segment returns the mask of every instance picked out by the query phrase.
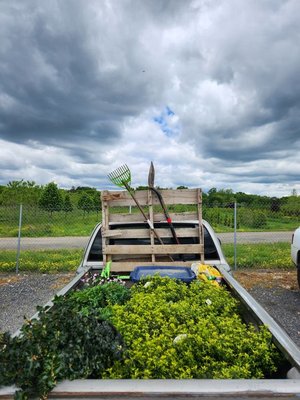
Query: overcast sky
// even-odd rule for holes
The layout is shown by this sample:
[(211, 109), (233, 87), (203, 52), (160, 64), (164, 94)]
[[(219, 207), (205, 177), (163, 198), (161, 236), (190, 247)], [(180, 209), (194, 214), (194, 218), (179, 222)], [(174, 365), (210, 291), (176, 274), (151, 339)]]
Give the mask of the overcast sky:
[(205, 192), (213, 187), (272, 196), (290, 195), (293, 189), (300, 193), (300, 0), (46, 0), (0, 0), (0, 185), (19, 179), (34, 180), (38, 185), (55, 181), (60, 187), (91, 186), (99, 189), (112, 188), (106, 175), (126, 162), (132, 172), (132, 186), (146, 185), (150, 161), (154, 162), (156, 173), (155, 184), (164, 187), (202, 187)]

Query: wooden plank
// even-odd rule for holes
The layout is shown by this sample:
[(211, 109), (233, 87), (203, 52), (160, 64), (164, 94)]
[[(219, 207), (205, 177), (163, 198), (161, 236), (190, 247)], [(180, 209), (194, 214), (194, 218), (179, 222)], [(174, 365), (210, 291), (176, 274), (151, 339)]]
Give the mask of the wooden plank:
[[(115, 230), (107, 229), (103, 227), (102, 230), (102, 237), (105, 238), (123, 237), (128, 231), (124, 230)], [(127, 237), (126, 235), (125, 237)]]
[[(102, 199), (102, 230), (107, 231), (109, 230), (109, 210), (107, 201), (104, 199)], [(106, 246), (109, 242), (107, 238), (106, 237), (102, 235), (102, 250), (106, 251), (105, 250)], [(103, 259), (104, 265), (105, 265), (109, 258), (108, 257), (104, 251), (103, 255)]]
[[(169, 205), (182, 204), (187, 205), (194, 204), (198, 204), (199, 200), (198, 198), (199, 194), (198, 189), (166, 189), (161, 191), (165, 204)], [(103, 201), (107, 201), (110, 207), (125, 206), (131, 206), (135, 205), (135, 202), (127, 191), (109, 191), (105, 190), (107, 191), (102, 191), (102, 197)], [(148, 190), (135, 190), (135, 196), (139, 203), (143, 206), (148, 206), (149, 202), (148, 197)], [(153, 205), (160, 205), (159, 201), (156, 196), (153, 196)]]
[[(111, 213), (109, 219), (110, 217), (110, 222), (145, 222), (143, 221), (143, 217), (140, 213), (126, 214), (120, 213), (116, 214)], [(197, 212), (184, 212), (180, 213), (169, 213), (173, 223), (179, 221), (177, 222), (184, 221), (196, 221), (198, 220), (198, 216)], [(165, 217), (163, 213), (155, 213), (154, 216), (154, 222), (165, 222)]]
[(123, 254), (133, 254), (137, 255), (154, 254), (194, 254), (198, 253), (203, 252), (203, 244), (172, 244), (170, 245), (107, 245), (105, 249), (106, 254), (114, 255)]
[[(111, 229), (107, 231), (102, 230), (102, 234), (105, 238), (126, 239), (144, 239), (149, 238), (149, 233), (150, 229), (145, 228), (145, 229), (116, 229)], [(194, 237), (198, 238), (198, 228), (184, 228), (176, 227), (176, 233), (179, 238)], [(159, 235), (162, 239), (167, 238), (173, 238), (170, 228), (156, 228)]]
[[(127, 191), (103, 191), (101, 195), (103, 200), (108, 202), (108, 203), (110, 207), (129, 206), (136, 206), (135, 202)], [(148, 200), (147, 191), (143, 190), (139, 191), (135, 191), (134, 193), (136, 198), (141, 206), (147, 206), (148, 204)]]
[(171, 205), (181, 204), (186, 205), (197, 204), (199, 200), (198, 197), (199, 193), (198, 189), (168, 189), (164, 190), (161, 190), (161, 193), (166, 204)]

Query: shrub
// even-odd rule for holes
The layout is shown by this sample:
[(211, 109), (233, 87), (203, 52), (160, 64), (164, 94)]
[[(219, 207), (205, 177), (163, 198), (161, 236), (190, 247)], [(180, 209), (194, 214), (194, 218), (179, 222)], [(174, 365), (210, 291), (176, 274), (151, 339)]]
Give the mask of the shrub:
[(251, 325), (246, 325), (242, 320), (239, 310), (239, 304), (226, 289), (203, 282), (195, 281), (188, 285), (176, 280), (156, 276), (133, 286), (130, 290), (116, 282), (109, 282), (74, 292), (64, 297), (56, 297), (52, 309), (39, 308), (40, 320), (26, 320), (19, 337), (13, 338), (6, 333), (0, 337), (0, 384), (8, 385), (15, 384), (23, 390), (22, 395), (36, 395), (45, 396), (61, 379), (91, 378), (191, 379), (196, 378), (256, 378), (271, 377), (280, 358), (279, 354), (272, 342), (270, 333), (264, 326), (257, 330)]
[(240, 225), (250, 228), (254, 228), (254, 229), (266, 227), (267, 225), (267, 218), (265, 213), (261, 211), (241, 209), (238, 214), (238, 221)]
[(123, 349), (123, 342), (121, 336), (111, 324), (99, 317), (99, 310), (90, 308), (88, 314), (81, 312), (77, 302), (72, 298), (57, 297), (54, 301), (54, 305), (50, 310), (38, 308), (40, 320), (27, 320), (21, 330), (21, 336), (13, 338), (6, 333), (2, 336), (0, 346), (0, 386), (15, 384), (23, 390), (22, 396), (33, 395), (45, 396), (56, 384), (60, 380), (65, 379), (88, 378), (99, 377), (114, 361), (122, 357)]
[(131, 299), (123, 305), (116, 305), (112, 307), (112, 315), (111, 320), (123, 337), (127, 348), (126, 356), (122, 361), (118, 361), (106, 371), (105, 377), (125, 379), (134, 378), (151, 379), (234, 378), (261, 378), (274, 372), (278, 354), (271, 342), (271, 335), (264, 326), (257, 332), (253, 326), (248, 326), (242, 321), (236, 300), (224, 289), (196, 281), (189, 286), (166, 278), (154, 277), (146, 288), (142, 285), (133, 286)]

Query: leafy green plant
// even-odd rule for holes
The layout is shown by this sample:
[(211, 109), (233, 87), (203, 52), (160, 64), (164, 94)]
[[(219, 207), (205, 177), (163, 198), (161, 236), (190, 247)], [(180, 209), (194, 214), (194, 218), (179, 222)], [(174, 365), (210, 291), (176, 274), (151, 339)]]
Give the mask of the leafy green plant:
[(257, 332), (252, 325), (248, 326), (242, 321), (236, 300), (223, 288), (197, 281), (192, 283), (189, 287), (182, 283), (166, 278), (154, 277), (145, 285), (137, 285), (131, 289), (131, 298), (123, 305), (116, 305), (112, 307), (112, 315), (111, 320), (123, 337), (127, 348), (126, 356), (122, 361), (118, 361), (110, 368), (106, 372), (105, 376), (111, 378), (151, 378), (155, 379), (228, 378), (260, 378), (271, 375), (275, 370), (279, 355), (271, 341), (271, 335), (266, 328), (262, 326)]
[(38, 308), (40, 320), (27, 320), (21, 330), (21, 336), (13, 338), (6, 333), (2, 336), (0, 346), (0, 385), (8, 385), (13, 384), (22, 389), (23, 398), (34, 395), (45, 396), (56, 384), (59, 380), (68, 379), (101, 377), (103, 371), (113, 364), (114, 360), (122, 359), (123, 347), (122, 338), (115, 328), (108, 322), (99, 317), (99, 310), (90, 309), (88, 315), (83, 312), (78, 312), (78, 303), (72, 298), (57, 297), (54, 301), (54, 305), (50, 310)]
[(81, 279), (81, 283), (79, 287), (80, 289), (89, 287), (94, 286), (103, 285), (107, 283), (112, 283), (112, 282), (121, 284), (121, 285), (125, 286), (125, 281), (124, 281), (117, 276), (113, 276), (113, 275), (107, 278), (105, 278), (101, 276), (101, 272), (95, 272), (91, 270), (92, 271), (87, 271)]
[(74, 310), (78, 311), (86, 315), (89, 315), (91, 311), (98, 311), (102, 318), (106, 319), (110, 314), (110, 306), (117, 304), (124, 304), (130, 297), (130, 293), (129, 289), (119, 282), (110, 281), (96, 286), (87, 287), (83, 290), (79, 290), (71, 293), (68, 297), (72, 302)]
[(215, 379), (226, 378), (255, 378), (272, 377), (280, 360), (280, 355), (271, 340), (271, 333), (264, 327), (257, 329), (244, 323), (240, 315), (239, 304), (225, 288), (194, 280), (190, 285), (165, 277), (155, 276), (133, 286), (129, 289), (116, 282), (109, 282), (74, 292), (64, 297), (56, 297), (52, 309), (39, 308), (40, 320), (26, 320), (19, 337), (13, 338), (6, 333), (0, 336), (0, 385), (15, 384), (22, 389), (21, 396), (38, 395), (44, 397), (61, 379), (92, 378), (184, 379), (203, 378)]
[(62, 209), (63, 203), (63, 199), (61, 194), (57, 186), (54, 182), (50, 182), (52, 183), (47, 184), (43, 190), (41, 196), (39, 200), (39, 207), (47, 211), (51, 214), (51, 216), (54, 211), (59, 211)]

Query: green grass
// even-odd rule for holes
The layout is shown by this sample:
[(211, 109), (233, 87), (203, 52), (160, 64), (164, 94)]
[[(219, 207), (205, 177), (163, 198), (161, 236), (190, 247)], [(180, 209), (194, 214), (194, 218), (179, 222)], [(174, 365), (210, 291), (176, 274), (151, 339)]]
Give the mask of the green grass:
[[(51, 215), (49, 213), (36, 209), (31, 209), (27, 210), (24, 207), (22, 222), (21, 236), (26, 237), (45, 237), (68, 236), (89, 236), (92, 230), (97, 223), (101, 221), (101, 213), (93, 212), (84, 214), (84, 213), (78, 210), (71, 213), (56, 212)], [(16, 213), (17, 211), (12, 209), (8, 209), (6, 215), (3, 211), (0, 214), (0, 237), (18, 237), (18, 232), (19, 221)]]
[[(269, 269), (273, 268), (280, 269), (292, 269), (294, 266), (291, 260), (290, 251), (290, 243), (269, 243), (267, 244), (237, 244), (237, 268)], [(234, 244), (223, 244), (222, 247), (224, 254), (232, 269), (234, 265)]]
[[(78, 267), (83, 255), (83, 250), (73, 249), (71, 250), (66, 249), (62, 250), (48, 250), (34, 251), (26, 250), (22, 251), (19, 260), (19, 272), (30, 272), (53, 273), (76, 271), (77, 267)], [(16, 271), (16, 251), (6, 250), (8, 251), (1, 251), (0, 256), (0, 273), (12, 272)]]
[[(69, 213), (61, 212), (54, 212), (52, 215), (38, 208), (33, 208), (23, 206), (22, 228), (21, 233), (22, 237), (45, 237), (68, 236), (89, 236), (95, 225), (100, 222), (102, 217), (101, 212), (95, 212), (85, 213), (77, 209)], [(287, 216), (266, 212), (266, 224), (258, 228), (238, 224), (238, 231), (293, 231), (299, 226), (299, 222), (296, 217)], [(203, 216), (213, 227), (216, 232), (233, 232), (233, 209), (206, 209), (203, 207)], [(19, 213), (19, 207), (0, 207), (0, 237), (18, 237)], [(169, 212), (194, 211), (194, 207), (178, 205), (169, 207)], [(128, 213), (128, 207), (118, 207), (114, 212)], [(136, 207), (132, 207), (132, 213), (139, 213)], [(155, 211), (161, 211), (160, 207), (156, 207)]]
[(290, 231), (294, 231), (299, 225), (299, 221), (297, 221), (297, 218), (294, 218), (286, 216), (282, 216), (279, 220), (279, 218), (271, 218), (271, 217), (267, 219), (267, 228), (264, 230), (273, 231), (285, 231), (283, 230)]
[[(239, 244), (237, 247), (237, 268), (270, 269), (293, 269), (294, 267), (290, 255), (290, 243), (275, 243), (273, 244)], [(73, 271), (75, 272), (83, 256), (83, 250), (65, 250), (21, 251), (19, 263), (19, 272), (31, 272), (54, 273)], [(0, 273), (13, 272), (16, 270), (16, 251), (2, 251), (0, 254)], [(234, 268), (234, 248), (233, 244), (223, 244), (222, 248), (226, 258), (231, 267)]]

